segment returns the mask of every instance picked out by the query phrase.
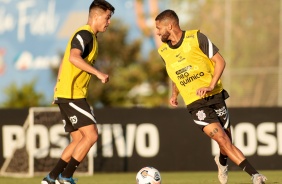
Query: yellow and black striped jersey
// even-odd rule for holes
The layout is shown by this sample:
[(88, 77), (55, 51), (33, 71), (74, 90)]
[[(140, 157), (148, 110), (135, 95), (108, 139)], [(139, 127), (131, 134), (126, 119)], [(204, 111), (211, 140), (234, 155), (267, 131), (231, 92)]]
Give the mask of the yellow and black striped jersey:
[[(198, 30), (191, 30), (183, 32), (182, 37), (178, 44), (173, 46), (169, 43), (165, 43), (161, 45), (158, 51), (165, 63), (166, 69), (168, 74), (171, 79), (176, 85), (186, 105), (202, 98), (196, 94), (196, 90), (202, 87), (209, 86), (213, 76), (214, 70), (214, 62), (210, 59), (218, 52), (218, 48), (203, 34)], [(211, 96), (221, 92), (223, 89), (220, 79), (212, 92), (207, 92), (206, 96)]]
[(98, 51), (98, 45), (96, 37), (89, 25), (84, 25), (77, 30), (73, 35), (69, 41), (67, 45), (63, 59), (61, 65), (61, 69), (60, 74), (58, 78), (55, 90), (54, 97), (55, 99), (60, 98), (74, 99), (85, 98), (87, 97), (87, 91), (89, 83), (91, 76), (91, 74), (80, 69), (75, 66), (69, 61), (70, 53), (71, 49), (75, 48), (81, 50), (82, 54), (81, 56), (88, 64), (93, 65), (97, 57)]

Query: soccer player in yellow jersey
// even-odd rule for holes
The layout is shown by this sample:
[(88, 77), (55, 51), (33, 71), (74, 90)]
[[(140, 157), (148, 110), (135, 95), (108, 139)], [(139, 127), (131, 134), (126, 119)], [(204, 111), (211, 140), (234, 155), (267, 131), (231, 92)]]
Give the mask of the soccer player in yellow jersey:
[(179, 25), (179, 19), (176, 13), (172, 10), (165, 10), (158, 15), (155, 20), (157, 32), (163, 43), (158, 50), (160, 55), (164, 61), (167, 72), (172, 81), (172, 95), (169, 102), (174, 107), (178, 106), (177, 97), (180, 93), (194, 121), (201, 129), (205, 134), (218, 143), (220, 150), (220, 154), (215, 157), (215, 161), (218, 167), (218, 178), (221, 184), (226, 184), (228, 180), (227, 157), (251, 176), (253, 184), (263, 184), (267, 178), (257, 172), (248, 161), (240, 150), (236, 146), (232, 144), (231, 137), (230, 124), (228, 110), (224, 101), (230, 96), (223, 88), (220, 78), (225, 67), (225, 59), (220, 55), (219, 50), (205, 35), (198, 30), (192, 30), (182, 31)]
[(93, 65), (96, 59), (98, 50), (98, 45), (96, 37), (98, 33), (106, 31), (107, 27), (109, 26), (111, 17), (115, 9), (111, 4), (103, 0), (94, 0), (89, 7), (89, 14), (87, 24), (77, 29), (69, 41), (59, 70), (57, 82), (54, 91), (54, 103), (58, 105), (62, 115), (65, 131), (70, 133), (71, 138), (71, 142), (64, 150), (59, 161), (50, 173), (42, 180), (41, 184), (76, 184), (72, 177), (79, 164), (85, 157), (90, 149), (97, 140), (98, 134), (95, 116), (89, 105), (86, 101), (88, 85), (92, 75), (95, 75), (103, 83), (107, 83), (109, 80), (109, 76), (93, 67)]

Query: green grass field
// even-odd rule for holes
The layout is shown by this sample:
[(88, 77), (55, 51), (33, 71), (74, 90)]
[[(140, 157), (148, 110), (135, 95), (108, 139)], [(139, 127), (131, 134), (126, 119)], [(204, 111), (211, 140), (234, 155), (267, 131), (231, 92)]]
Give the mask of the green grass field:
[[(218, 184), (217, 176), (217, 172), (161, 172), (162, 184)], [(79, 176), (77, 184), (135, 184), (135, 177), (136, 173), (96, 173), (92, 176)], [(39, 184), (43, 176), (37, 176), (33, 178), (18, 178), (4, 177), (0, 177), (0, 184)], [(251, 178), (245, 173), (241, 171), (229, 171), (229, 180), (228, 184), (251, 184)], [(266, 175), (268, 179), (266, 184), (282, 184), (282, 171), (261, 171), (262, 174)]]

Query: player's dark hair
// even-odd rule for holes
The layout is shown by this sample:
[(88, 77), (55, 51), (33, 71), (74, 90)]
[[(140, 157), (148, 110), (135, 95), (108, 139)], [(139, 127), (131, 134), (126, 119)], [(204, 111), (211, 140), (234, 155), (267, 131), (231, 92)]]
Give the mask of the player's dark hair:
[(115, 9), (110, 3), (105, 0), (94, 0), (91, 4), (89, 8), (89, 14), (91, 10), (95, 8), (99, 8), (104, 10), (105, 11), (110, 10), (113, 14), (115, 10)]
[(165, 10), (158, 15), (155, 19), (155, 21), (162, 21), (166, 19), (170, 19), (175, 20), (177, 24), (179, 24), (179, 20), (178, 16), (175, 12), (175, 11), (168, 9), (169, 10)]

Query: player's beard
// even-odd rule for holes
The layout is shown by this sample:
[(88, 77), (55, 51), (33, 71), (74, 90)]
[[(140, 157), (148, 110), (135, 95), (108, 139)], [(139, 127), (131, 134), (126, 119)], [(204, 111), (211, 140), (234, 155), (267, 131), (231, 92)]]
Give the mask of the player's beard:
[(165, 43), (167, 43), (169, 40), (168, 39), (170, 35), (170, 34), (167, 30), (161, 37), (161, 41)]

